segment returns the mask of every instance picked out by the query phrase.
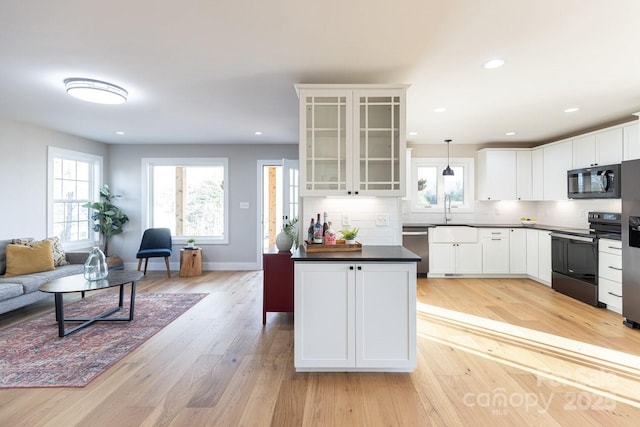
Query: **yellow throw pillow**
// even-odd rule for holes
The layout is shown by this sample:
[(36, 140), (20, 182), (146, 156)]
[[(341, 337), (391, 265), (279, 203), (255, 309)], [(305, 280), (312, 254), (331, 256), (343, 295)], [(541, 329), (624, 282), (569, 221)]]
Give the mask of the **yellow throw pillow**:
[(40, 272), (54, 270), (54, 264), (51, 240), (44, 240), (37, 243), (33, 246), (10, 244), (6, 245), (6, 270), (5, 277), (10, 277), (20, 275)]

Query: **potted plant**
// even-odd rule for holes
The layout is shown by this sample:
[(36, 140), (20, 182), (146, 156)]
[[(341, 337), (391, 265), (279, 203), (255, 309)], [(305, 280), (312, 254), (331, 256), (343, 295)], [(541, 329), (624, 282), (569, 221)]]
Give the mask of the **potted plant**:
[(100, 233), (104, 254), (109, 257), (108, 247), (109, 239), (115, 235), (122, 233), (124, 225), (129, 221), (128, 216), (119, 208), (113, 204), (113, 200), (122, 196), (111, 193), (108, 185), (104, 185), (100, 190), (100, 197), (103, 201), (83, 204), (83, 207), (91, 208), (94, 212), (91, 215), (91, 219), (94, 220), (93, 230)]
[(283, 226), (282, 231), (277, 235), (276, 240), (276, 245), (279, 251), (289, 251), (293, 245), (297, 250), (298, 246), (298, 236), (297, 229), (296, 225), (298, 221), (298, 217), (294, 217), (286, 222)]
[(355, 239), (357, 236), (359, 230), (358, 228), (354, 228), (352, 229), (345, 229), (340, 231), (340, 232), (342, 236), (344, 240), (345, 239), (347, 244), (355, 244)]
[(187, 248), (194, 248), (195, 244), (195, 238), (191, 237), (186, 240), (187, 246)]

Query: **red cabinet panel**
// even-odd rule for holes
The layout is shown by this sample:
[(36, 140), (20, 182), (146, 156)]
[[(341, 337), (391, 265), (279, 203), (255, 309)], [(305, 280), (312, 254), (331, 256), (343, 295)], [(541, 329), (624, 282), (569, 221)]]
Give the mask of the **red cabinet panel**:
[(275, 252), (263, 253), (263, 324), (266, 324), (266, 312), (293, 312), (294, 302), (294, 265), (291, 260), (291, 252)]

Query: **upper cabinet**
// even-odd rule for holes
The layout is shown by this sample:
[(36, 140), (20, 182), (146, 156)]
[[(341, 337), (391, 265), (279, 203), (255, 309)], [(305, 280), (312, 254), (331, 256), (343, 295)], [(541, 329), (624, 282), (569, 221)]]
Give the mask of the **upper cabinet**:
[[(637, 120), (628, 124), (623, 127), (623, 145), (624, 149), (623, 154), (623, 159), (626, 160), (640, 159), (640, 121)], [(639, 113), (634, 113), (640, 117), (640, 111)]]
[(477, 152), (478, 162), (478, 200), (532, 200), (532, 156), (530, 149), (482, 149)]
[(404, 196), (406, 160), (405, 105), (407, 85), (324, 85), (302, 84), (297, 86), (300, 109), (300, 196)]
[(567, 171), (572, 169), (572, 140), (546, 145), (543, 148), (543, 162), (544, 166), (543, 181), (543, 192), (544, 200), (567, 200)]
[(623, 130), (620, 126), (615, 128), (606, 130), (573, 139), (573, 168), (584, 168), (593, 166), (615, 164), (620, 163), (623, 159)]

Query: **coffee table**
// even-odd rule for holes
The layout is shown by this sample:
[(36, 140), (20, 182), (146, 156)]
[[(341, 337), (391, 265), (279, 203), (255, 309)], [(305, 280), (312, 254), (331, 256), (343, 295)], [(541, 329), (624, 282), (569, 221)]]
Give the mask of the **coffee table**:
[[(107, 278), (96, 281), (89, 281), (81, 274), (55, 279), (40, 286), (39, 290), (43, 292), (54, 293), (55, 301), (56, 320), (58, 324), (59, 337), (64, 337), (96, 322), (101, 321), (133, 321), (136, 286), (137, 281), (144, 276), (142, 272), (136, 271), (110, 270)], [(64, 318), (63, 294), (82, 291), (83, 297), (85, 292), (120, 286), (119, 293), (119, 304), (118, 306), (96, 316), (88, 317), (84, 317)], [(123, 308), (124, 286), (131, 283), (131, 292), (129, 312), (129, 317), (108, 317)], [(79, 325), (65, 331), (65, 322), (84, 322)]]

